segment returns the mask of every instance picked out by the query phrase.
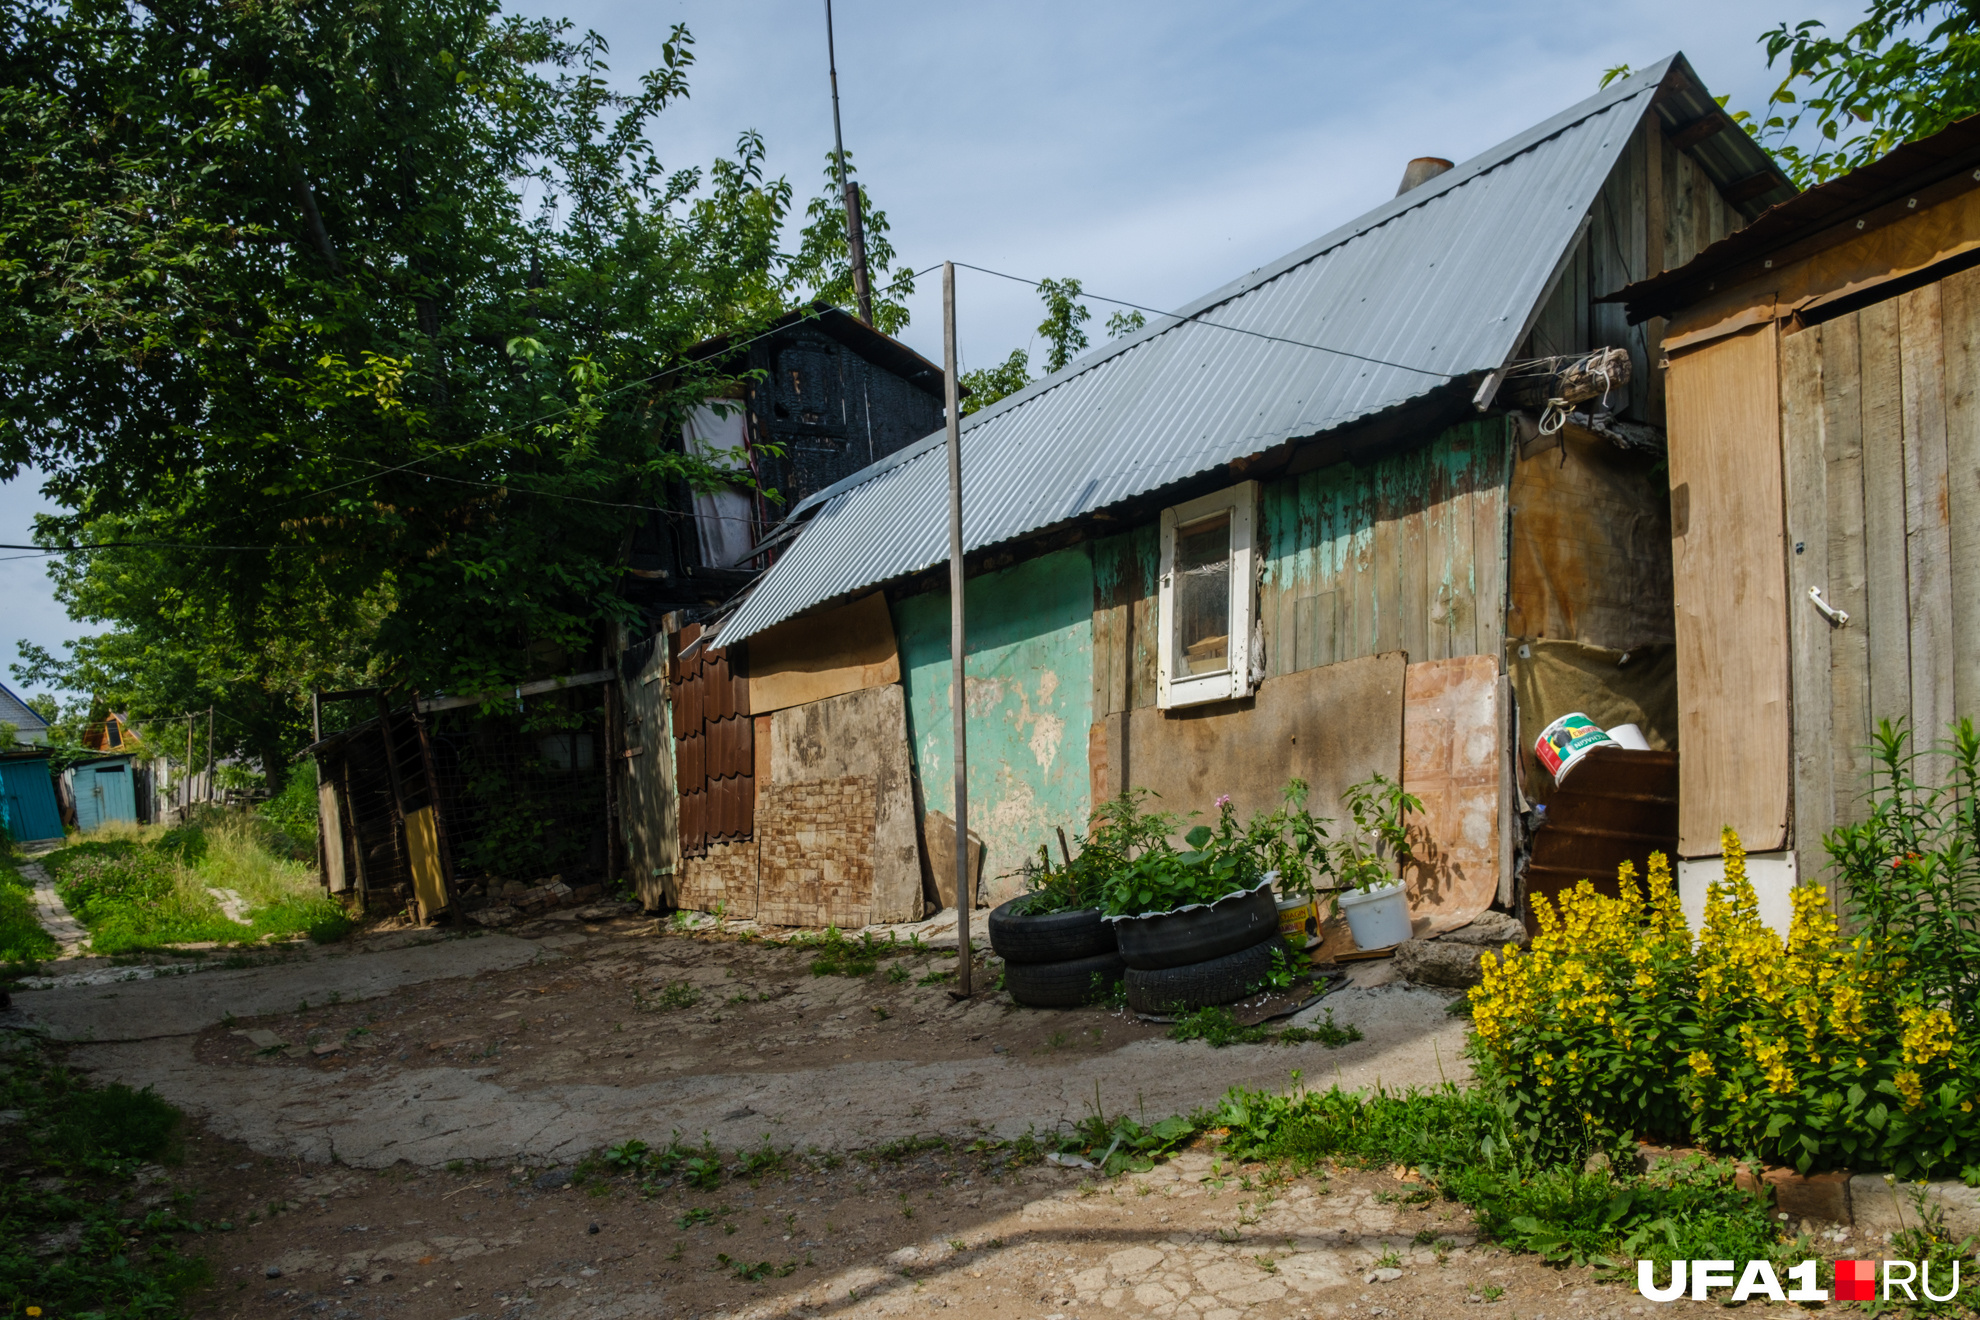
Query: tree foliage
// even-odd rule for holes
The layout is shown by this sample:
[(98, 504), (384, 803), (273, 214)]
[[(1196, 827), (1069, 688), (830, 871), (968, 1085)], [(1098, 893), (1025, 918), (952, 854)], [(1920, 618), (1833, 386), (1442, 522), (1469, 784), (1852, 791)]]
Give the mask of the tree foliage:
[[(1785, 66), (1785, 75), (1754, 128), (1799, 185), (1808, 187), (1872, 161), (1901, 143), (1929, 135), (1980, 110), (1980, 7), (1958, 0), (1874, 0), (1861, 21), (1835, 36), (1818, 19), (1780, 25), (1762, 36), (1770, 67)], [(1803, 127), (1814, 129), (1816, 142), (1811, 146), (1792, 140)]]
[[(57, 589), (76, 616), (114, 625), (65, 660), (33, 653), (19, 673), (160, 714), (213, 700), (252, 724), (284, 702), (292, 741), (302, 687), (346, 675), (451, 692), (484, 690), (583, 659), (632, 614), (617, 593), (622, 544), (633, 522), (693, 489), (751, 477), (705, 464), (669, 442), (688, 408), (732, 384), (684, 355), (713, 334), (746, 335), (813, 293), (839, 293), (829, 214), (815, 201), (797, 254), (780, 250), (792, 188), (765, 173), (766, 146), (753, 132), (708, 167), (667, 168), (650, 136), (663, 110), (688, 94), (694, 43), (679, 25), (631, 92), (611, 88), (605, 41), (559, 21), (506, 17), (495, 0), (262, 0), (247, 4), (0, 1), (0, 286), (0, 480), (35, 467), (65, 512), (38, 521), (43, 545), (121, 544), (64, 562)], [(891, 261), (884, 213), (869, 210), (869, 247)]]
[[(787, 278), (792, 287), (809, 288), (811, 297), (843, 307), (854, 307), (854, 288), (843, 198), (837, 185), (833, 152), (827, 151), (824, 170), (825, 190), (808, 202), (798, 246), (790, 261)], [(913, 271), (892, 272), (896, 251), (888, 235), (890, 226), (886, 212), (875, 208), (863, 184), (859, 188), (863, 233), (871, 284), (875, 327), (888, 335), (897, 335), (910, 321), (905, 299), (914, 292)], [(844, 156), (846, 177), (850, 180), (856, 172), (850, 151)]]

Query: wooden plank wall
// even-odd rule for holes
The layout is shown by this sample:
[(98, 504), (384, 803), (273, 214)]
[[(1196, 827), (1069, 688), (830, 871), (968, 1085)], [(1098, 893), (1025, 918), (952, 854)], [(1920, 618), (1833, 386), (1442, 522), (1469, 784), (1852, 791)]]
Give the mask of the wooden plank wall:
[[(1980, 271), (1970, 271), (1783, 337), (1781, 401), (1794, 696), (1794, 840), (1802, 875), (1820, 875), (1827, 865), (1820, 838), (1837, 824), (1860, 820), (1871, 762), (1867, 749), (1877, 721), (1907, 719), (1920, 742), (1943, 737), (1948, 721), (1980, 712), (1980, 492)], [(1845, 627), (1832, 627), (1807, 600), (1810, 586), (1852, 617)]]
[[(1504, 615), (1508, 422), (1494, 417), (1454, 426), (1426, 445), (1361, 465), (1345, 464), (1268, 483), (1261, 494), (1259, 616), (1268, 678), (1387, 652), (1404, 651), (1412, 662), (1500, 652)], [(1094, 717), (1150, 706), (1155, 702), (1155, 585), (1158, 545), (1152, 525), (1095, 543)]]
[[(1621, 305), (1595, 301), (1631, 282), (1690, 261), (1700, 250), (1744, 225), (1745, 221), (1689, 155), (1650, 135), (1661, 131), (1649, 115), (1616, 165), (1592, 209), (1592, 223), (1518, 357), (1537, 357), (1584, 352), (1600, 346), (1625, 346), (1631, 355), (1633, 379), (1642, 382), (1653, 365), (1646, 354), (1646, 326), (1628, 326)], [(1632, 390), (1627, 399), (1612, 398), (1614, 410), (1635, 420), (1662, 422), (1645, 410), (1645, 390)], [(1662, 211), (1660, 234), (1652, 235), (1650, 217)], [(1649, 174), (1654, 165), (1661, 188), (1653, 187)]]

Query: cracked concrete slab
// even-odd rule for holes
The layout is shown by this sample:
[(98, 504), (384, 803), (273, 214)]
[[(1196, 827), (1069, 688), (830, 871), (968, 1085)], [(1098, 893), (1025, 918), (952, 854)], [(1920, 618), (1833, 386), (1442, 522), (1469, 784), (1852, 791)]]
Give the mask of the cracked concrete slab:
[(529, 941), (500, 936), (445, 940), (413, 948), (369, 949), (362, 946), (280, 964), (140, 978), (134, 969), (128, 981), (63, 986), (20, 994), (14, 1010), (19, 1019), (61, 1041), (121, 1042), (191, 1035), (231, 1017), (247, 1018), (293, 1010), (299, 1002), (371, 999), (403, 986), (521, 966), (547, 954)]

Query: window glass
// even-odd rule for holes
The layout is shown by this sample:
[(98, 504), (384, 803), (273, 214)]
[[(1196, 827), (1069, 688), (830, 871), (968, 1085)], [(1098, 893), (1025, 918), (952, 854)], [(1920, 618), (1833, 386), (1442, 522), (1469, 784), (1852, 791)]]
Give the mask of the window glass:
[(1231, 514), (1225, 511), (1176, 530), (1173, 568), (1174, 580), (1176, 677), (1181, 678), (1226, 671), (1229, 667), (1231, 596)]

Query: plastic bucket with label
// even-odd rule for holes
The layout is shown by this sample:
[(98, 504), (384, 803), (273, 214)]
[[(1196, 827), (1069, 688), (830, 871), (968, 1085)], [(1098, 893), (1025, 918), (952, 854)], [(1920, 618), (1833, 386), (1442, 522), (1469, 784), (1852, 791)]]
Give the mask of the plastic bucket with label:
[(1573, 712), (1562, 716), (1545, 727), (1534, 744), (1535, 756), (1559, 784), (1575, 766), (1594, 746), (1617, 745), (1607, 732), (1581, 712)]

